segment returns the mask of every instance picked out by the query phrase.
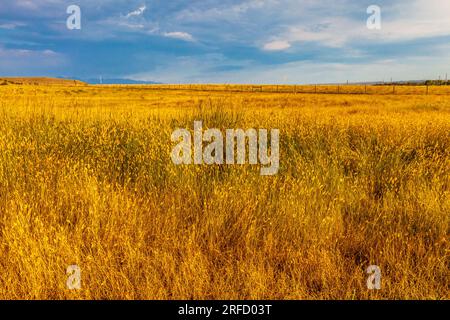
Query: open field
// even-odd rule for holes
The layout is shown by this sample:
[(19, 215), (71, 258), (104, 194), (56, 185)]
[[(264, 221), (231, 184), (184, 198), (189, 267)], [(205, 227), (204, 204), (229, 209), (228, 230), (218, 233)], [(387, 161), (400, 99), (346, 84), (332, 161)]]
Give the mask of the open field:
[[(429, 94), (390, 95), (310, 94), (204, 91), (150, 89), (144, 86), (13, 86), (0, 86), (0, 271), (0, 298), (63, 299), (104, 298), (133, 299), (449, 299), (450, 154), (450, 96)], [(276, 128), (280, 130), (280, 170), (277, 176), (261, 177), (257, 166), (175, 166), (170, 159), (172, 131), (180, 127), (192, 129), (194, 120), (202, 120), (206, 128)], [(370, 265), (379, 265), (382, 272), (382, 290), (367, 290), (365, 269)], [(82, 290), (67, 290), (66, 267), (75, 264), (82, 269)]]
[(239, 84), (223, 85), (216, 84), (208, 85), (195, 84), (191, 85), (181, 84), (157, 84), (146, 87), (158, 90), (178, 90), (200, 91), (233, 92), (237, 93), (241, 92), (268, 93), (315, 94), (361, 94), (390, 95), (394, 94), (405, 95), (450, 95), (450, 86), (446, 85), (404, 85), (400, 84), (382, 85), (357, 85), (333, 84), (311, 85), (237, 85)]
[[(450, 95), (450, 85), (398, 84), (392, 84), (381, 85), (329, 84), (307, 85), (266, 85), (224, 84), (163, 84), (141, 85), (132, 85), (134, 89), (143, 89), (163, 91), (180, 91), (201, 92), (205, 91), (209, 92), (234, 93), (264, 93), (309, 94), (348, 94), (401, 95)], [(86, 83), (76, 80), (52, 78), (0, 78), (0, 85), (7, 85), (15, 87), (24, 85), (41, 86), (58, 86), (63, 88), (69, 86), (87, 86)], [(106, 85), (102, 85), (102, 87), (130, 88), (130, 85)]]

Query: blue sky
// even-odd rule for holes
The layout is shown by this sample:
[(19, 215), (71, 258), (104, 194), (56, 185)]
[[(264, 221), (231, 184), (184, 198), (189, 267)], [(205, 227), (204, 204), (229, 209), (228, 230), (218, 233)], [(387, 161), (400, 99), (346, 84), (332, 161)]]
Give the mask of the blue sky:
[[(319, 83), (416, 79), (435, 79), (450, 72), (450, 0), (353, 0), (177, 0), (0, 0), (0, 76), (63, 76), (83, 78), (123, 78), (171, 83)], [(78, 5), (81, 9), (81, 30), (67, 30), (66, 23), (68, 16), (66, 10), (69, 5)], [(369, 30), (365, 24), (369, 16), (366, 11), (371, 4), (381, 7), (381, 30)]]

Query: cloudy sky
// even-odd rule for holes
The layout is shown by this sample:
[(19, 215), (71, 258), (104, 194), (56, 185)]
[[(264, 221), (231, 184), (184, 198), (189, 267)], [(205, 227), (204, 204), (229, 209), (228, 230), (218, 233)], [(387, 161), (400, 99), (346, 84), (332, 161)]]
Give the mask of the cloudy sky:
[[(450, 0), (206, 0), (0, 0), (0, 76), (62, 76), (84, 78), (123, 78), (175, 83), (318, 83), (415, 79), (435, 79), (450, 72)], [(81, 30), (68, 30), (66, 21), (69, 16), (66, 11), (69, 5), (78, 5), (81, 9)], [(381, 7), (381, 30), (367, 29), (367, 8), (372, 5)]]

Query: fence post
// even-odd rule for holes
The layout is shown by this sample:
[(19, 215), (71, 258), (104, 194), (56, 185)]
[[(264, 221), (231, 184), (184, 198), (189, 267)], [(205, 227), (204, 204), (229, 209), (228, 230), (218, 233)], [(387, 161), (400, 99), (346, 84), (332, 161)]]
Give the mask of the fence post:
[(317, 85), (315, 85), (314, 93), (317, 93)]
[(339, 95), (340, 91), (340, 86), (338, 84), (337, 88), (337, 92)]

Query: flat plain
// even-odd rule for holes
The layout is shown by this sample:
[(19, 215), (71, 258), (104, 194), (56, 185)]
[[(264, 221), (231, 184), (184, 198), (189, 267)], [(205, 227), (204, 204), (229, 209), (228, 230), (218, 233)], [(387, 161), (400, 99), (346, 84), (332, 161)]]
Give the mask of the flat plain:
[[(301, 87), (292, 92), (270, 93), (251, 88), (246, 92), (208, 87), (13, 85), (3, 85), (0, 92), (0, 299), (393, 299), (449, 299), (450, 152), (450, 97), (439, 87), (426, 96), (423, 88), (400, 88), (392, 95), (390, 87), (369, 87), (370, 94), (333, 94), (333, 86), (324, 94), (309, 93), (313, 87)], [(171, 133), (178, 128), (191, 128), (195, 120), (203, 121), (205, 128), (275, 128), (280, 130), (280, 170), (276, 176), (262, 177), (257, 166), (175, 166), (171, 160)], [(366, 269), (371, 265), (379, 266), (382, 273), (382, 290), (368, 290)], [(78, 264), (82, 273), (81, 290), (68, 290), (66, 268)]]

